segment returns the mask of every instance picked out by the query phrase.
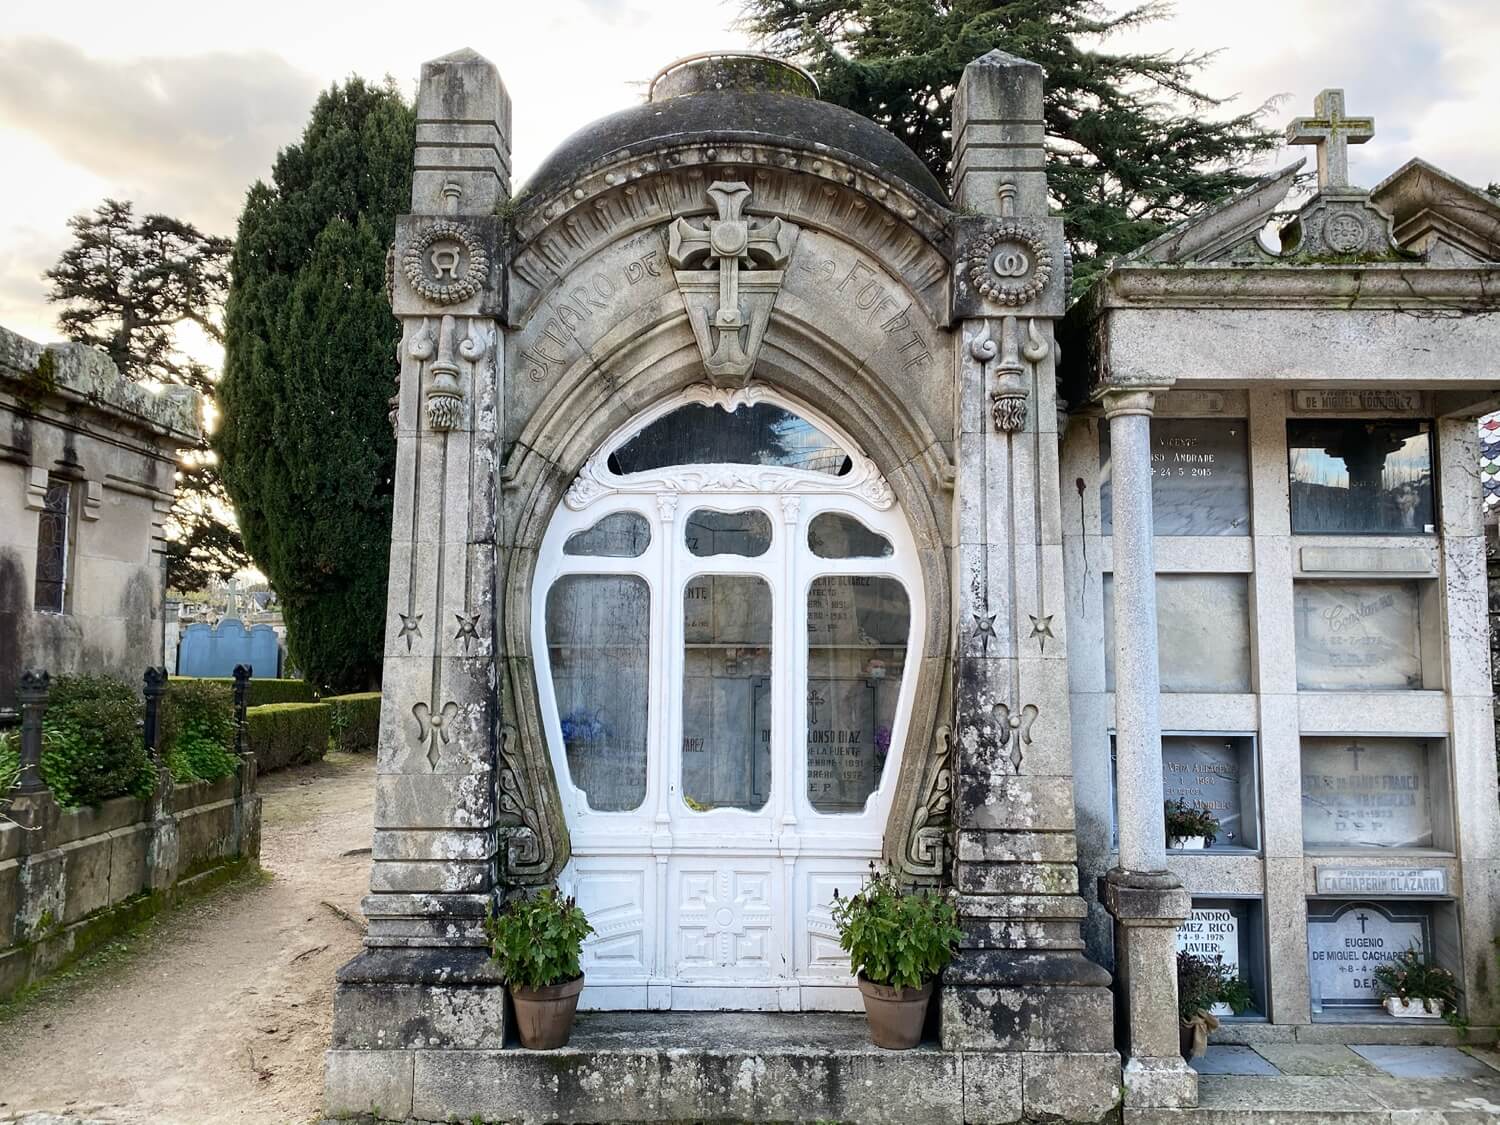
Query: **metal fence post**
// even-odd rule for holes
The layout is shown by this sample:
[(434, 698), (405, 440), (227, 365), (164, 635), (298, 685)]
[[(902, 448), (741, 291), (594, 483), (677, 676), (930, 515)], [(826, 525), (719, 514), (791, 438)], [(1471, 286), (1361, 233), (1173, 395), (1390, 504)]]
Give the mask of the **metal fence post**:
[(233, 669), (233, 701), (235, 721), (235, 752), (237, 756), (243, 757), (245, 753), (246, 712), (249, 682), (253, 673), (253, 666), (240, 664)]
[(40, 771), (42, 751), (42, 726), (50, 683), (49, 672), (39, 669), (25, 669), (22, 674), (16, 691), (22, 714), (19, 776), (15, 791), (20, 794), (44, 793), (48, 789)]
[(159, 747), (160, 705), (166, 686), (168, 675), (164, 666), (148, 667), (145, 671), (143, 681), (143, 692), (145, 699), (145, 713), (143, 733), (146, 752), (154, 764), (160, 764), (161, 756)]

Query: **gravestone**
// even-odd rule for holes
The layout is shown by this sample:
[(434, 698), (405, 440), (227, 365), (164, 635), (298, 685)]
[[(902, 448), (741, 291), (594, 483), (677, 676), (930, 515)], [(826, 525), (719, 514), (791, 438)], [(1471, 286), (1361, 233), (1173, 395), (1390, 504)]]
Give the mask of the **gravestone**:
[(1212, 960), (1217, 957), (1225, 968), (1237, 974), (1240, 967), (1240, 945), (1239, 920), (1230, 909), (1219, 907), (1200, 907), (1195, 905), (1188, 918), (1177, 929), (1177, 949), (1181, 952)]
[(1180, 800), (1194, 806), (1205, 805), (1219, 822), (1218, 845), (1258, 847), (1257, 812), (1253, 805), (1253, 787), (1250, 802), (1246, 801), (1246, 787), (1255, 785), (1248, 738), (1205, 735), (1172, 735), (1163, 737), (1164, 796), (1167, 801)]
[(1380, 965), (1413, 947), (1426, 956), (1430, 945), (1430, 919), (1425, 910), (1383, 906), (1377, 903), (1354, 902), (1325, 913), (1309, 912), (1308, 931), (1310, 987), (1314, 1012), (1327, 1008), (1377, 1007), (1382, 1000), (1373, 974)]
[(1298, 683), (1300, 690), (1369, 690), (1418, 689), (1423, 686), (1418, 585), (1414, 582), (1353, 582), (1303, 581), (1295, 583), (1295, 625)]
[(251, 665), (257, 678), (277, 678), (281, 670), (279, 641), (270, 625), (258, 624), (247, 628), (238, 618), (224, 618), (214, 627), (202, 621), (187, 625), (183, 630), (178, 652), (178, 675), (194, 677), (231, 677), (236, 664)]
[[(1157, 578), (1157, 631), (1161, 690), (1165, 692), (1244, 693), (1250, 690), (1250, 641), (1248, 577), (1241, 574), (1159, 574)], [(1103, 591), (1106, 690), (1115, 691), (1114, 576), (1105, 575)]]
[[(813, 806), (823, 812), (860, 811), (878, 783), (877, 740), (878, 683), (860, 676), (831, 679), (810, 679), (807, 700), (807, 775), (808, 797)], [(890, 743), (887, 729), (886, 746)]]
[[(1249, 484), (1247, 426), (1244, 421), (1215, 419), (1153, 418), (1151, 423), (1153, 524), (1156, 536), (1240, 536), (1249, 535)], [(1109, 433), (1107, 421), (1100, 421), (1100, 493), (1102, 534), (1113, 534)]]
[(1310, 737), (1302, 739), (1302, 813), (1304, 845), (1310, 847), (1356, 848), (1431, 847), (1434, 843), (1428, 745), (1423, 740), (1386, 738), (1374, 739)]

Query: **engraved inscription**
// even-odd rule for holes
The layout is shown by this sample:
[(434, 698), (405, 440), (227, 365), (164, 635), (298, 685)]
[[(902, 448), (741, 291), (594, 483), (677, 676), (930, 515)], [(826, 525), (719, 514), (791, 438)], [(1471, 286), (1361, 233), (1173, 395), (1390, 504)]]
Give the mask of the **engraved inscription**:
[(803, 260), (798, 269), (819, 288), (830, 285), (861, 313), (866, 326), (877, 326), (896, 347), (904, 371), (931, 361), (931, 354), (911, 316), (912, 304), (883, 284), (878, 273), (864, 262), (857, 262), (840, 276), (842, 270), (833, 259)]

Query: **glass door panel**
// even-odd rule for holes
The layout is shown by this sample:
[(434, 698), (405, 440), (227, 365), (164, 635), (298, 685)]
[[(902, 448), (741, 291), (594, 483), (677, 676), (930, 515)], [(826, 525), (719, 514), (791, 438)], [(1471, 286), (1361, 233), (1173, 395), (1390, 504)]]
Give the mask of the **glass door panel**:
[(772, 598), (769, 586), (763, 578), (740, 575), (700, 575), (689, 580), (684, 591), (684, 675), (682, 705), (682, 790), (685, 803), (696, 812), (728, 807), (753, 811), (763, 808), (770, 796), (772, 775), (771, 752)]
[(806, 760), (808, 801), (821, 813), (859, 813), (879, 786), (892, 739), (911, 622), (910, 603), (904, 586), (894, 578), (864, 575), (839, 575), (816, 578), (810, 586), (807, 605), (808, 650)]

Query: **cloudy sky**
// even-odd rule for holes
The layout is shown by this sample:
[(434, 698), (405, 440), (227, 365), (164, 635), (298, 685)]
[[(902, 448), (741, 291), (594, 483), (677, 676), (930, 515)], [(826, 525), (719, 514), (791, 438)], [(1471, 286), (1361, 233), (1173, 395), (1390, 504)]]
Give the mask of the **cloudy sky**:
[[(247, 185), (267, 173), (277, 148), (297, 139), (317, 90), (348, 75), (389, 76), (411, 91), (422, 61), (467, 45), (495, 60), (514, 100), (517, 184), (563, 137), (592, 119), (640, 99), (643, 81), (665, 62), (689, 52), (746, 43), (734, 26), (739, 0), (485, 0), (481, 3), (416, 4), (379, 0), (267, 0), (229, 5), (183, 0), (60, 0), (25, 4), (12, 0), (0, 25), (0, 322), (38, 340), (57, 337), (40, 275), (67, 243), (65, 221), (108, 194), (230, 236)], [(1200, 83), (1215, 95), (1237, 94), (1247, 107), (1283, 94), (1276, 123), (1311, 110), (1313, 96), (1323, 87), (1345, 87), (1349, 112), (1376, 116), (1377, 138), (1351, 152), (1352, 180), (1369, 186), (1417, 154), (1480, 186), (1500, 176), (1500, 5), (1490, 0), (1179, 0), (1173, 17), (1135, 35), (1129, 46), (1179, 50), (1221, 49)]]

